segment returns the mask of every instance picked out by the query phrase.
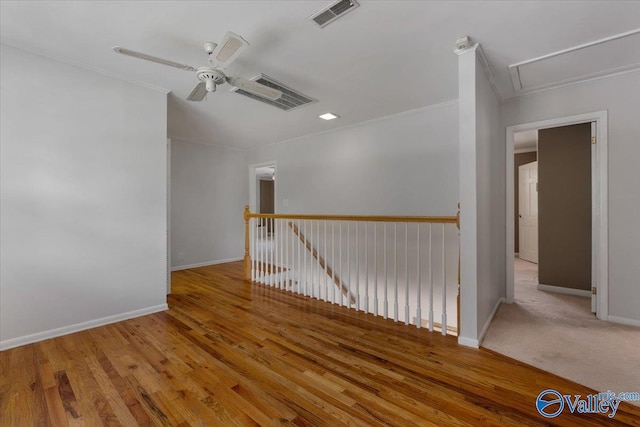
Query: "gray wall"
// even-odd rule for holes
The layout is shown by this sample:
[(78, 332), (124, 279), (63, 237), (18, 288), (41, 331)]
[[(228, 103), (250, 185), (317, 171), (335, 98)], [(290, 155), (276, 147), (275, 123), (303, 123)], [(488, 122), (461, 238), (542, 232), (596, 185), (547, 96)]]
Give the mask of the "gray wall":
[(546, 285), (585, 290), (591, 290), (591, 123), (538, 130), (538, 197), (539, 283)]
[[(172, 139), (171, 156), (171, 266), (175, 269), (207, 264), (242, 257), (244, 252), (244, 229), (243, 210), (248, 198), (248, 170), (245, 159), (245, 152), (226, 148)], [(183, 254), (183, 259), (178, 259), (179, 252)]]
[(514, 219), (515, 222), (514, 227), (515, 242), (514, 247), (517, 253), (519, 250), (519, 182), (519, 166), (536, 161), (537, 159), (537, 152), (529, 152), (527, 153), (518, 153), (514, 155), (514, 210), (515, 214)]
[[(457, 211), (458, 193), (458, 162), (457, 103), (453, 102), (384, 118), (259, 148), (249, 153), (249, 164), (271, 161), (277, 162), (277, 190), (276, 211), (280, 213), (355, 214), (386, 215), (455, 215)], [(288, 200), (288, 206), (284, 206), (283, 199)]]
[(478, 304), (477, 323), (478, 336), (480, 340), (488, 327), (491, 317), (501, 298), (505, 297), (506, 291), (505, 260), (505, 202), (506, 198), (505, 185), (505, 153), (502, 142), (502, 133), (500, 127), (500, 113), (498, 100), (492, 89), (479, 61), (476, 61), (476, 98), (477, 190), (477, 269)]
[(637, 225), (637, 220), (640, 216), (640, 192), (638, 188), (637, 164), (640, 157), (640, 121), (637, 116), (640, 109), (640, 72), (633, 72), (618, 76), (533, 94), (505, 102), (501, 109), (503, 124), (507, 126), (602, 110), (608, 110), (608, 175), (609, 269), (609, 315), (640, 322), (640, 287), (637, 282), (640, 275), (640, 264), (637, 257), (640, 252), (640, 229)]
[(166, 95), (83, 69), (2, 45), (0, 63), (1, 98), (0, 111), (1, 168), (0, 275), (0, 346), (6, 348), (166, 308), (166, 150)]

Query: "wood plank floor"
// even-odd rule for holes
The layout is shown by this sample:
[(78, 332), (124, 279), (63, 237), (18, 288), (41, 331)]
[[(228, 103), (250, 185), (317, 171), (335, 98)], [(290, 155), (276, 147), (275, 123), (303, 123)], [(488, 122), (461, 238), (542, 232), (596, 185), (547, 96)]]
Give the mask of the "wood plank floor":
[(458, 346), (455, 338), (433, 333), (262, 286), (244, 284), (241, 279), (242, 267), (239, 262), (173, 273), (174, 294), (170, 296), (168, 311), (0, 352), (0, 426), (33, 426), (168, 425), (172, 426), (295, 425), (299, 426), (520, 425), (640, 425), (640, 408), (623, 403), (612, 420), (602, 415), (569, 414), (567, 410), (557, 418), (544, 419), (535, 411), (535, 398), (543, 389), (552, 388), (568, 394), (589, 394), (592, 390), (486, 350), (476, 350)]

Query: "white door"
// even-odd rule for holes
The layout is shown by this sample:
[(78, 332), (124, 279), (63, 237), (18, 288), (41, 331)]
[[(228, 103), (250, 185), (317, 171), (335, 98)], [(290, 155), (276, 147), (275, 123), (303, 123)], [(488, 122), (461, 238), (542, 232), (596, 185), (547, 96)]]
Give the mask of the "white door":
[(519, 166), (519, 258), (538, 264), (538, 195), (537, 191), (538, 173), (538, 161)]

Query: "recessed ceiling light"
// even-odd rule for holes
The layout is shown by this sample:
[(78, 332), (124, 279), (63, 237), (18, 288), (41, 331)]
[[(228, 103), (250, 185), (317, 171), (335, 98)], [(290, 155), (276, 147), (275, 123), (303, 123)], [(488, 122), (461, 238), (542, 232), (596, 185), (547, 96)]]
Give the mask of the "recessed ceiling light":
[(332, 120), (337, 118), (340, 117), (332, 113), (326, 113), (319, 116), (319, 118), (326, 120)]

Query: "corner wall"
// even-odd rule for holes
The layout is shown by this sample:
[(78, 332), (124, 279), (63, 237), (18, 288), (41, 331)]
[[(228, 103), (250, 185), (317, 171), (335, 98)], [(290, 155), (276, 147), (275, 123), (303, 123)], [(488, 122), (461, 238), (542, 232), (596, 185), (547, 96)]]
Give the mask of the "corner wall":
[(506, 293), (505, 258), (505, 175), (504, 168), (505, 156), (500, 133), (500, 109), (498, 100), (482, 67), (480, 46), (477, 45), (459, 53), (460, 157), (461, 245), (461, 325), (459, 340), (461, 344), (478, 347), (499, 305)]
[(248, 198), (248, 171), (245, 158), (247, 154), (243, 151), (191, 142), (172, 138), (171, 159), (171, 264), (173, 270), (188, 268), (241, 259), (244, 253), (244, 229), (243, 210)]
[[(0, 348), (4, 349), (160, 310), (166, 309), (166, 190), (167, 186), (166, 93), (156, 92), (80, 68), (26, 52), (3, 44), (0, 62), (0, 138), (1, 142), (0, 221)], [(41, 76), (41, 69), (47, 69), (47, 79)]]

